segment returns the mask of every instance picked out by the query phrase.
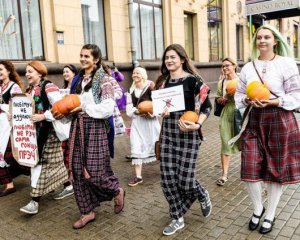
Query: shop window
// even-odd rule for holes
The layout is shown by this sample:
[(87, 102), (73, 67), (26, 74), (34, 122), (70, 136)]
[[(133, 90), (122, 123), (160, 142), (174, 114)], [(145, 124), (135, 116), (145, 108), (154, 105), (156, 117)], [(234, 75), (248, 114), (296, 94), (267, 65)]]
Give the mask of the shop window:
[(223, 41), (222, 14), (222, 1), (220, 0), (208, 0), (207, 7), (208, 29), (209, 52), (209, 57), (210, 61), (217, 61), (222, 60), (223, 56)]
[(193, 15), (189, 14), (184, 14), (184, 22), (185, 40), (185, 49), (190, 59), (194, 59), (194, 47), (193, 30)]
[(83, 26), (84, 42), (85, 44), (89, 44), (89, 43), (98, 45), (100, 48), (102, 53), (102, 57), (107, 60), (106, 39), (105, 28), (103, 4), (103, 0), (81, 0), (81, 6)]
[(294, 28), (293, 41), (294, 57), (298, 59), (299, 57), (299, 29), (298, 25), (294, 24)]
[(134, 0), (133, 8), (134, 8), (135, 29), (136, 33), (138, 46), (137, 47), (137, 58), (143, 60), (150, 60), (161, 59), (164, 49), (163, 40), (163, 36), (162, 5), (161, 0)]
[(0, 0), (0, 59), (17, 60), (43, 60), (44, 58), (40, 15), (39, 0)]

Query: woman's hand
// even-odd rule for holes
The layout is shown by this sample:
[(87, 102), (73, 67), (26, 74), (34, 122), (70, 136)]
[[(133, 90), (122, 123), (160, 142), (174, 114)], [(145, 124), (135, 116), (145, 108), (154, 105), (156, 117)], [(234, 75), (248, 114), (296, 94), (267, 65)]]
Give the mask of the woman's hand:
[(254, 107), (259, 108), (264, 108), (272, 106), (276, 106), (276, 108), (279, 104), (279, 100), (278, 99), (266, 100), (260, 100), (256, 99), (255, 101), (250, 101), (250, 105), (251, 103)]
[(220, 104), (225, 105), (228, 99), (227, 100), (226, 96), (222, 97), (219, 97), (217, 100), (218, 103)]
[(58, 112), (54, 112), (51, 110), (52, 115), (56, 120), (60, 120), (60, 119), (64, 118), (64, 115), (63, 115)]
[(165, 118), (163, 117), (169, 117), (170, 115), (169, 111), (167, 110), (169, 110), (168, 107), (165, 107), (164, 111), (162, 112), (161, 117)]
[(45, 120), (45, 115), (43, 114), (35, 114), (33, 115), (32, 116), (32, 120), (35, 124), (35, 122), (39, 122)]
[(200, 125), (193, 122), (188, 121), (184, 120), (185, 121), (179, 120), (178, 123), (178, 125), (181, 131), (185, 132), (189, 132), (198, 130), (200, 127)]
[(139, 116), (144, 117), (148, 119), (151, 119), (155, 117), (154, 115), (148, 112), (147, 114), (142, 114)]
[(74, 108), (71, 112), (70, 110), (70, 115), (73, 115), (77, 113), (82, 112), (82, 107), (81, 106)]

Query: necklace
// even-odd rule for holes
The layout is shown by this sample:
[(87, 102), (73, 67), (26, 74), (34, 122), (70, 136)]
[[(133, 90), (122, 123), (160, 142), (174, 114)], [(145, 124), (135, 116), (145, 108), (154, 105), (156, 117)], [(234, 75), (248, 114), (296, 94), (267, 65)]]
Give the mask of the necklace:
[(274, 54), (274, 56), (269, 60), (264, 61), (262, 72), (264, 75), (267, 71), (268, 62), (273, 60), (276, 56), (276, 54)]

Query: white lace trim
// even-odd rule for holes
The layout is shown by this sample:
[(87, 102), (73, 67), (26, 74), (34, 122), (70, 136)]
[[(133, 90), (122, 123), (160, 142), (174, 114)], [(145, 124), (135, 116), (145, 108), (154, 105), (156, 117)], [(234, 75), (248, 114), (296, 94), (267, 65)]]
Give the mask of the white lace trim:
[(156, 157), (154, 157), (156, 156), (147, 158), (139, 159), (141, 158), (132, 159), (132, 165), (140, 165), (145, 164), (156, 161)]

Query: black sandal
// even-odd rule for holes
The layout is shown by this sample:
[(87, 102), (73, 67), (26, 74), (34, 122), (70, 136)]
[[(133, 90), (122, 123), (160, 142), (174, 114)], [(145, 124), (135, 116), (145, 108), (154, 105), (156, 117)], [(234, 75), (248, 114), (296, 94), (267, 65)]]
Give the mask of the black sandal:
[(271, 226), (268, 228), (266, 228), (262, 226), (260, 227), (259, 232), (262, 234), (266, 234), (272, 231), (273, 226), (275, 222), (275, 218), (274, 217), (273, 221), (266, 219), (264, 219), (264, 222), (270, 223)]
[[(260, 216), (259, 216), (255, 214), (253, 214), (249, 223), (249, 230), (253, 231), (254, 230), (259, 226), (259, 224), (260, 220), (263, 215), (265, 211), (265, 210), (264, 206), (261, 214)], [(254, 223), (252, 220), (252, 217), (254, 217), (258, 219), (259, 219), (258, 223)]]

